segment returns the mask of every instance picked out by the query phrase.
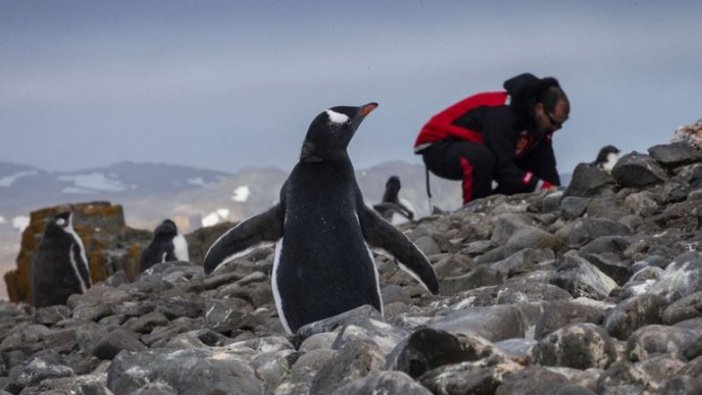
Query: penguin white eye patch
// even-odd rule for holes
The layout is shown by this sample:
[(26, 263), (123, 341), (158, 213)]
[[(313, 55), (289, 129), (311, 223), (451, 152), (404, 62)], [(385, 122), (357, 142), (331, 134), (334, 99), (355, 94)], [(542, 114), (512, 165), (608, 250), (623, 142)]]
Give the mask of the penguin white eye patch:
[(56, 223), (58, 224), (56, 225), (62, 226), (66, 225), (66, 220), (62, 218), (58, 218), (60, 219), (57, 219)]
[(345, 123), (350, 119), (347, 115), (330, 110), (327, 110), (326, 112), (331, 122), (339, 124)]

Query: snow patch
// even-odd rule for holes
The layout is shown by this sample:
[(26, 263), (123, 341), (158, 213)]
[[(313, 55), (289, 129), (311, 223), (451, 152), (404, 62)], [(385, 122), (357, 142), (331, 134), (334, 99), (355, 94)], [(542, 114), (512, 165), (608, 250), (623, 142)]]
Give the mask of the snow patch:
[(107, 178), (103, 173), (93, 172), (93, 173), (68, 176), (60, 176), (59, 179), (63, 181), (69, 181), (74, 183), (76, 187), (80, 188), (104, 191), (118, 192), (126, 190), (126, 186), (117, 180)]
[(208, 214), (202, 218), (201, 223), (202, 227), (208, 227), (213, 226), (219, 223), (227, 220), (229, 215), (229, 210), (224, 208), (220, 208)]
[(17, 216), (12, 219), (12, 226), (17, 229), (21, 232), (23, 232), (25, 228), (29, 225), (30, 221), (30, 218), (26, 216)]
[(23, 177), (34, 175), (38, 172), (36, 171), (22, 171), (13, 175), (7, 176), (0, 178), (0, 187), (10, 187), (14, 182)]
[(205, 180), (201, 177), (196, 177), (194, 178), (189, 178), (185, 181), (190, 184), (200, 186), (205, 186), (206, 184)]
[(244, 186), (240, 186), (234, 189), (233, 193), (232, 200), (238, 202), (246, 202), (251, 192), (249, 187), (245, 185)]

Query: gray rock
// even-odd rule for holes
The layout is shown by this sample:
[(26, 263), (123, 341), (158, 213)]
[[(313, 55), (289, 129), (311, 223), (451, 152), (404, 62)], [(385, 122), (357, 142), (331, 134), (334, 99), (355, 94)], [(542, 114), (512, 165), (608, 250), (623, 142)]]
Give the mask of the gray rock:
[(273, 394), (276, 388), (288, 379), (292, 365), (293, 365), (301, 354), (292, 350), (280, 350), (282, 351), (267, 352), (259, 355), (251, 362), (251, 366), (257, 377), (263, 380), (266, 394)]
[(457, 334), (479, 336), (493, 342), (506, 339), (525, 336), (526, 324), (523, 319), (521, 311), (516, 307), (512, 305), (496, 305), (498, 306), (480, 307), (471, 307), (451, 312), (429, 323), (429, 327), (437, 330), (441, 330)]
[(443, 278), (440, 282), (440, 290), (443, 295), (452, 295), (467, 290), (484, 286), (497, 285), (503, 283), (503, 277), (501, 273), (494, 269), (490, 265), (484, 264), (483, 265), (479, 265), (468, 273), (460, 276)]
[(92, 350), (92, 354), (96, 357), (102, 360), (112, 360), (121, 350), (134, 351), (143, 351), (147, 349), (145, 345), (141, 343), (133, 333), (122, 328), (118, 328), (108, 333), (100, 339)]
[(166, 383), (158, 382), (153, 383), (148, 383), (131, 393), (130, 395), (178, 395), (178, 391)]
[(609, 306), (603, 303), (586, 303), (587, 299), (578, 299), (574, 300), (570, 300), (550, 302), (543, 303), (543, 311), (534, 329), (534, 338), (540, 339), (557, 330), (572, 324), (581, 323), (590, 323), (598, 325), (602, 322)]
[(593, 367), (604, 368), (616, 360), (616, 352), (614, 343), (607, 333), (600, 327), (590, 323), (579, 323), (570, 325), (560, 329), (541, 339), (536, 347), (535, 356), (537, 363), (548, 366), (561, 366), (579, 369), (585, 369)]
[(83, 320), (98, 321), (103, 318), (114, 314), (114, 305), (99, 304), (97, 305), (81, 305), (76, 307), (73, 312), (73, 318), (76, 320)]
[(473, 361), (487, 357), (495, 352), (494, 347), (487, 340), (474, 336), (457, 336), (445, 331), (428, 328), (422, 328), (417, 330), (388, 355), (386, 369), (401, 371), (416, 379), (426, 372), (441, 366), (468, 361)]
[(700, 311), (702, 311), (702, 291), (685, 296), (666, 307), (662, 314), (662, 319), (665, 324), (672, 325), (678, 322), (700, 316)]
[(314, 334), (326, 332), (330, 332), (340, 327), (348, 324), (352, 324), (360, 326), (364, 326), (370, 320), (382, 321), (383, 317), (376, 309), (369, 305), (365, 305), (332, 317), (314, 322), (300, 327), (297, 332), (297, 335), (301, 341)]
[(36, 309), (35, 318), (35, 322), (39, 324), (46, 325), (52, 325), (69, 318), (72, 316), (71, 310), (67, 307), (63, 305), (56, 305)]
[(562, 244), (560, 240), (555, 236), (537, 227), (533, 227), (523, 227), (515, 231), (506, 242), (505, 247), (507, 254), (510, 255), (526, 248), (544, 249), (557, 250), (561, 248)]
[(436, 241), (432, 236), (422, 236), (415, 240), (414, 243), (425, 255), (432, 255), (442, 253), (438, 243)]
[(124, 327), (134, 332), (141, 333), (149, 333), (155, 328), (161, 326), (167, 326), (170, 322), (162, 313), (153, 312), (145, 315), (141, 317), (135, 319), (131, 319), (124, 323)]
[(506, 375), (501, 385), (497, 388), (496, 395), (510, 395), (514, 394), (527, 395), (533, 395), (552, 394), (558, 388), (568, 383), (568, 380), (562, 375), (551, 371), (545, 368), (536, 366), (529, 366), (519, 371), (512, 373)]
[(556, 232), (556, 236), (571, 246), (576, 246), (583, 245), (602, 236), (628, 236), (633, 232), (627, 226), (612, 220), (601, 218), (580, 218), (570, 224), (563, 227)]
[(649, 378), (647, 374), (641, 368), (636, 366), (632, 363), (627, 361), (617, 361), (610, 366), (599, 378), (597, 384), (597, 394), (620, 395), (631, 394), (640, 394), (647, 385)]
[(661, 316), (667, 303), (663, 297), (651, 294), (641, 294), (630, 298), (617, 305), (609, 314), (604, 324), (605, 328), (610, 335), (621, 340), (625, 340), (638, 329), (647, 325), (657, 324), (661, 324)]
[(690, 330), (680, 328), (658, 325), (649, 325), (639, 329), (628, 338), (626, 346), (626, 353), (628, 358), (632, 361), (642, 361), (656, 354), (673, 354), (680, 358), (690, 360), (702, 354), (702, 338), (697, 334)]
[(341, 349), (354, 339), (369, 340), (379, 347), (383, 355), (391, 352), (402, 339), (406, 338), (410, 334), (407, 330), (376, 320), (371, 320), (363, 326), (359, 326), (351, 324), (341, 328), (337, 337), (332, 345), (332, 349)]
[(324, 333), (318, 333), (310, 336), (305, 339), (302, 343), (299, 348), (300, 351), (307, 352), (314, 350), (321, 349), (331, 349), (333, 344), (337, 338), (339, 334), (332, 332), (326, 332)]
[(658, 163), (648, 155), (634, 152), (622, 156), (612, 170), (612, 175), (619, 185), (626, 188), (643, 188), (665, 182), (667, 179), (665, 172)]
[(365, 341), (355, 341), (353, 340), (344, 347), (324, 366), (316, 373), (310, 387), (310, 395), (324, 395), (329, 394), (346, 385), (362, 378), (374, 371), (381, 371), (385, 363), (385, 359), (378, 346), (371, 342)]
[(677, 142), (670, 144), (653, 146), (648, 149), (649, 155), (662, 165), (668, 167), (675, 167), (683, 165), (686, 165), (702, 161), (702, 152), (688, 144), (683, 142)]
[(490, 240), (495, 245), (507, 244), (506, 243), (516, 231), (522, 228), (532, 226), (534, 225), (534, 220), (529, 216), (522, 214), (509, 213), (498, 216)]
[(223, 393), (258, 394), (263, 392), (263, 384), (255, 375), (253, 369), (236, 354), (225, 349), (214, 349), (210, 350), (197, 349), (170, 351), (166, 350), (139, 352), (135, 353), (124, 351), (117, 355), (110, 366), (107, 378), (107, 387), (116, 394), (127, 394), (140, 388), (147, 383), (159, 381), (167, 384), (179, 393), (201, 393), (202, 389), (206, 388), (212, 393), (219, 391)]
[(641, 191), (629, 195), (625, 198), (624, 203), (630, 211), (638, 215), (642, 215), (649, 216), (655, 212), (659, 210), (659, 205), (650, 191)]
[(235, 298), (230, 299), (216, 299), (209, 302), (206, 307), (205, 312), (205, 325), (209, 328), (216, 332), (223, 333), (230, 333), (234, 330), (246, 325), (249, 321), (248, 316), (252, 309), (251, 305), (243, 299)]
[(594, 165), (587, 163), (579, 163), (574, 170), (572, 178), (564, 193), (564, 197), (589, 197), (613, 194), (617, 186), (614, 180), (610, 174)]
[(535, 270), (537, 264), (543, 263), (554, 262), (555, 260), (555, 255), (552, 249), (541, 249), (525, 248), (500, 261), (490, 264), (492, 268), (503, 274), (503, 276), (508, 277), (530, 272)]
[(209, 329), (205, 328), (178, 334), (164, 344), (163, 347), (167, 348), (181, 349), (194, 348), (221, 347), (232, 343), (233, 341), (229, 338)]
[(431, 395), (430, 391), (421, 385), (415, 382), (412, 378), (401, 372), (394, 371), (384, 372), (373, 372), (359, 380), (348, 384), (334, 391), (332, 395), (381, 394), (425, 395)]
[(523, 302), (534, 302), (547, 301), (568, 300), (572, 298), (568, 292), (554, 285), (548, 284), (541, 281), (533, 281), (514, 279), (498, 286), (484, 287), (461, 293), (457, 295), (449, 300), (452, 309), (461, 309), (467, 307), (473, 307), (511, 304)]
[(632, 213), (623, 201), (615, 196), (608, 196), (606, 197), (600, 197), (591, 199), (587, 208), (587, 216), (591, 218), (596, 218), (600, 217), (609, 219), (618, 220)]
[(576, 218), (581, 217), (585, 212), (589, 203), (589, 199), (581, 197), (575, 196), (564, 196), (561, 201), (560, 206), (560, 214), (563, 219), (568, 220), (572, 220)]
[(52, 362), (42, 358), (34, 358), (25, 366), (15, 374), (11, 375), (9, 384), (5, 389), (12, 393), (18, 394), (23, 388), (37, 384), (46, 379), (67, 377), (75, 375), (73, 369), (61, 364)]
[(529, 364), (533, 359), (534, 352), (535, 348), (538, 343), (536, 340), (532, 340), (521, 338), (513, 338), (496, 342), (494, 345), (497, 350), (511, 360), (524, 365)]
[(613, 280), (593, 265), (583, 258), (573, 255), (565, 256), (558, 266), (556, 272), (549, 282), (567, 291), (574, 297), (586, 297), (598, 300), (606, 298), (617, 285)]
[(689, 252), (676, 257), (672, 263), (666, 267), (661, 279), (653, 284), (649, 292), (663, 296), (670, 301), (674, 301), (683, 297), (697, 292), (702, 291), (702, 256), (697, 252)]
[(315, 376), (323, 367), (328, 366), (333, 359), (338, 353), (338, 351), (329, 349), (320, 349), (310, 351), (300, 356), (293, 365), (289, 375), (290, 379), (277, 387), (275, 391), (275, 395), (286, 395), (309, 394), (311, 386)]
[(429, 389), (433, 394), (494, 394), (507, 374), (521, 370), (522, 366), (496, 355), (477, 361), (444, 366), (425, 373), (420, 379), (422, 385)]

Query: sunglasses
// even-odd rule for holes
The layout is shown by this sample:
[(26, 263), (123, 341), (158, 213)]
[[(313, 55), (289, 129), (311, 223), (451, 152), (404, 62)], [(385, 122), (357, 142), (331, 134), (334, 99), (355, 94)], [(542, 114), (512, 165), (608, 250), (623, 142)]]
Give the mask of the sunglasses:
[(561, 129), (563, 124), (562, 122), (558, 122), (550, 113), (546, 112), (543, 113), (548, 117), (549, 121), (555, 129), (556, 130)]

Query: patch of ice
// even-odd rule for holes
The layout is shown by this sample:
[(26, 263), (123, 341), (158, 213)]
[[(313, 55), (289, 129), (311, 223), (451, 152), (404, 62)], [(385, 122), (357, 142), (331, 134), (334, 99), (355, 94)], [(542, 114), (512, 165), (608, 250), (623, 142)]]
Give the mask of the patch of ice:
[(21, 232), (23, 232), (25, 228), (29, 225), (30, 221), (30, 218), (26, 216), (17, 216), (13, 218), (12, 222), (12, 226), (17, 229)]
[(29, 176), (33, 175), (37, 173), (37, 171), (22, 171), (13, 175), (7, 176), (0, 178), (0, 187), (9, 187), (17, 180), (23, 177)]
[(94, 173), (65, 176), (60, 176), (59, 179), (65, 181), (69, 181), (74, 183), (76, 187), (81, 188), (104, 191), (120, 192), (125, 190), (126, 186), (118, 180), (110, 179), (106, 177), (103, 173), (93, 172)]
[(233, 193), (232, 200), (238, 202), (246, 202), (251, 192), (249, 187), (245, 185), (244, 186), (240, 186), (234, 189)]

